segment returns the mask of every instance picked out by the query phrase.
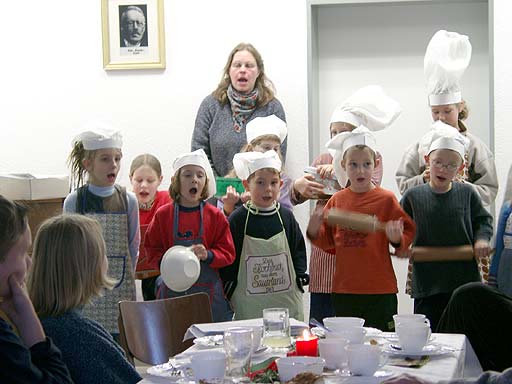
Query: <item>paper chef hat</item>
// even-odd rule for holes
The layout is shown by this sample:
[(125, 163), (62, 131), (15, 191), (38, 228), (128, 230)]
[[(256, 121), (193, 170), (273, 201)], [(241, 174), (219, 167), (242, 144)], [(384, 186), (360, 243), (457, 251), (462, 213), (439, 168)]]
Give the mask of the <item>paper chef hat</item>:
[(287, 135), (287, 127), (285, 122), (278, 117), (274, 115), (264, 117), (257, 117), (250, 121), (246, 125), (246, 130), (247, 142), (250, 143), (255, 139), (260, 136), (266, 135), (270, 134), (278, 137), (282, 144)]
[(427, 91), (429, 95), (429, 102), (430, 106), (444, 105), (457, 103), (462, 101), (462, 97), (460, 83), (461, 78), (469, 64), (471, 59), (472, 49), (468, 36), (462, 35), (455, 32), (449, 32), (445, 30), (440, 30), (434, 34), (427, 47), (424, 59), (424, 72), (426, 79)]
[(173, 162), (172, 166), (173, 170), (173, 176), (177, 173), (179, 169), (187, 165), (194, 165), (202, 167), (206, 173), (208, 185), (208, 198), (214, 196), (216, 192), (216, 182), (215, 177), (208, 158), (206, 154), (203, 149), (199, 149), (189, 153), (182, 154), (176, 157)]
[(364, 126), (359, 126), (359, 127), (350, 132), (344, 132), (340, 133), (331, 139), (326, 145), (327, 148), (335, 151), (333, 162), (335, 172), (338, 182), (341, 186), (345, 186), (348, 180), (346, 174), (341, 165), (341, 162), (346, 151), (350, 148), (357, 145), (364, 145), (370, 148), (373, 152), (377, 153), (376, 139), (370, 130)]
[(369, 85), (358, 90), (348, 98), (339, 106), (335, 109), (331, 117), (330, 123), (341, 122), (345, 122), (353, 125), (357, 127), (363, 125), (372, 131), (376, 131), (384, 129), (394, 122), (401, 112), (401, 108), (398, 102), (386, 95), (382, 87), (375, 85)]
[(85, 150), (95, 150), (107, 148), (122, 148), (122, 136), (119, 130), (116, 130), (108, 124), (101, 122), (90, 122), (83, 126), (83, 132), (77, 135), (72, 142), (73, 147), (77, 142), (81, 142)]
[[(420, 141), (420, 146), (423, 147), (426, 154), (429, 154), (433, 151), (439, 149), (448, 149), (457, 152), (463, 160), (469, 145), (469, 139), (463, 135), (455, 128), (440, 121), (437, 121), (433, 123), (432, 129), (428, 133), (424, 135)], [(425, 150), (428, 146), (428, 150)]]
[(241, 180), (247, 180), (255, 171), (265, 168), (273, 168), (280, 172), (282, 164), (278, 154), (274, 150), (270, 150), (263, 153), (261, 152), (247, 152), (234, 154), (233, 162), (234, 168), (237, 175)]

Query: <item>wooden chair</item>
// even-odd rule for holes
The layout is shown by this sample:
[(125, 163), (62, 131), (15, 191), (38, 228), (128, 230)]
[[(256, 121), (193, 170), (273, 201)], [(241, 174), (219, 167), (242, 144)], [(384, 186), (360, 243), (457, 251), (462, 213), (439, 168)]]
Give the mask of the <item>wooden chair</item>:
[(187, 329), (193, 324), (213, 322), (208, 293), (197, 293), (176, 298), (140, 302), (134, 301), (119, 301), (119, 319), (120, 343), (126, 353), (127, 359), (133, 364), (135, 358), (147, 364), (155, 365), (167, 362), (170, 357), (183, 351), (192, 345), (192, 339), (183, 343), (183, 338)]

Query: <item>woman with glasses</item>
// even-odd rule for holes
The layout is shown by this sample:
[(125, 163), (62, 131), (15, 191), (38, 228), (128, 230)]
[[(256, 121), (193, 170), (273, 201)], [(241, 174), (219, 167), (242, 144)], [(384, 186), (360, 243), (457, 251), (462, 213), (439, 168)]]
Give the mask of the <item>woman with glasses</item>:
[[(285, 115), (282, 105), (275, 97), (273, 84), (266, 76), (262, 57), (253, 45), (246, 43), (240, 43), (230, 53), (223, 72), (222, 78), (216, 90), (205, 98), (200, 106), (196, 117), (191, 146), (191, 150), (203, 149), (210, 160), (215, 176), (225, 176), (233, 167), (232, 159), (247, 142), (246, 129), (246, 124), (257, 117), (266, 117), (274, 114), (281, 120), (286, 121)], [(286, 157), (287, 142), (285, 139), (281, 145), (281, 153), (284, 161)]]
[(454, 182), (464, 166), (463, 161), (470, 141), (453, 127), (437, 120), (433, 125), (433, 129), (420, 141), (429, 147), (425, 160), (430, 169), (429, 182), (407, 189), (402, 199), (401, 204), (404, 210), (416, 222), (416, 235), (412, 247), (426, 247), (427, 256), (434, 258), (441, 248), (450, 247), (471, 246), (474, 257), (468, 260), (454, 260), (455, 254), (449, 255), (448, 260), (423, 262), (412, 261), (412, 284), (410, 293), (414, 300), (414, 312), (426, 315), (430, 322), (432, 329), (435, 330), (443, 312), (449, 301), (453, 291), (463, 284), (481, 281), (477, 261), (487, 257), (490, 252), (489, 241), (492, 235), (492, 217), (483, 206), (480, 198), (472, 186), (466, 183)]

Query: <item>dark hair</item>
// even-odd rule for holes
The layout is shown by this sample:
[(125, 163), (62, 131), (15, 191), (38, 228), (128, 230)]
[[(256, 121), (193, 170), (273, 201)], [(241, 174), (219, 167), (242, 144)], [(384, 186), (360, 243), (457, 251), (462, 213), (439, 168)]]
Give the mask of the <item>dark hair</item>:
[(129, 174), (130, 179), (136, 170), (143, 165), (147, 165), (155, 171), (158, 177), (161, 177), (162, 173), (160, 161), (154, 156), (150, 154), (141, 154), (134, 159), (131, 164)]
[(458, 120), (462, 120), (462, 121), (467, 119), (469, 115), (469, 109), (465, 100), (462, 100), (459, 104), (458, 106), (459, 108)]
[(260, 54), (252, 44), (248, 43), (239, 43), (231, 52), (228, 57), (228, 59), (224, 68), (222, 78), (216, 89), (212, 94), (223, 106), (228, 102), (227, 94), (227, 90), (231, 82), (229, 74), (233, 58), (236, 53), (242, 51), (247, 51), (252, 54), (256, 62), (259, 73), (255, 83), (255, 88), (258, 89), (257, 106), (263, 106), (269, 103), (274, 97), (274, 93), (275, 91), (273, 83), (266, 77), (265, 73), (263, 60)]
[(76, 141), (73, 145), (73, 147), (67, 162), (71, 169), (71, 176), (70, 185), (72, 190), (81, 186), (85, 183), (85, 178), (87, 171), (83, 165), (83, 161), (87, 159), (93, 159), (95, 155), (96, 151), (94, 150), (85, 150), (82, 141)]
[[(180, 190), (181, 188), (180, 177), (183, 167), (181, 167), (175, 174), (172, 178), (171, 183), (169, 189), (169, 194), (172, 200), (178, 203), (180, 202)], [(204, 200), (208, 198), (208, 182), (215, 182), (215, 180), (209, 180), (205, 174), (205, 179), (206, 179), (204, 187), (201, 193), (201, 199)]]
[(0, 262), (4, 262), (8, 252), (25, 232), (28, 224), (27, 207), (17, 202), (8, 199), (0, 195)]

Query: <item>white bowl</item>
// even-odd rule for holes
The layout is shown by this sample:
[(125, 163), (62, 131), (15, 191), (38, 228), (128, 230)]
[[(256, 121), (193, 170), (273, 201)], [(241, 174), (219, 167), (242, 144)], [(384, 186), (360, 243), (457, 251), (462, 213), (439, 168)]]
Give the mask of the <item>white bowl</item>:
[(342, 329), (346, 327), (363, 326), (365, 321), (363, 318), (353, 317), (328, 317), (323, 319), (323, 323), (328, 329), (332, 331), (336, 331)]
[(278, 369), (279, 377), (281, 382), (286, 382), (291, 380), (298, 374), (306, 372), (310, 372), (317, 375), (321, 375), (323, 371), (325, 364), (325, 359), (318, 357), (296, 356), (291, 356), (289, 357), (282, 357), (277, 359), (276, 362)]
[(194, 253), (187, 247), (177, 245), (172, 247), (167, 250), (162, 258), (160, 269), (162, 279), (168, 288), (177, 292), (182, 292), (187, 290), (198, 280), (200, 273), (200, 262)]

